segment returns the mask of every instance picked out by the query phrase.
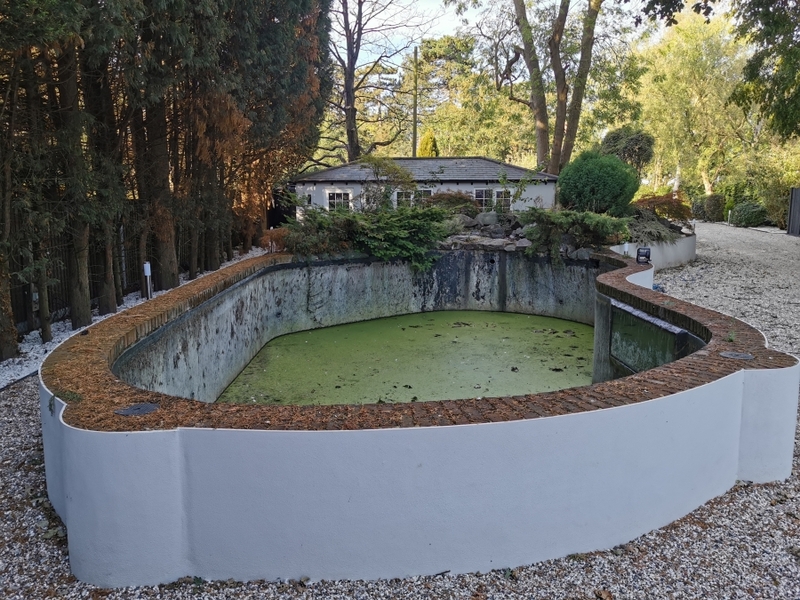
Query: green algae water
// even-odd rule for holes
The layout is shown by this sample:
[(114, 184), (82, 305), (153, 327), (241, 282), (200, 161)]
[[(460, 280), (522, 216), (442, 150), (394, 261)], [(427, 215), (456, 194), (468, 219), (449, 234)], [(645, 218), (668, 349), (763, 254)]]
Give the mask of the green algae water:
[(593, 327), (553, 318), (519, 314), (477, 311), (442, 311), (399, 316), (318, 329), (282, 336), (269, 342), (220, 396), (217, 402), (310, 405), (388, 403), (515, 395), (563, 389), (591, 383)]

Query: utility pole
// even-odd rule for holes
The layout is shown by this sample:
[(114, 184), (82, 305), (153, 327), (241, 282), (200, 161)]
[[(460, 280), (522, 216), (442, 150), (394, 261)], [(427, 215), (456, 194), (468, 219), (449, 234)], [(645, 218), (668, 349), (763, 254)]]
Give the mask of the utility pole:
[(413, 89), (412, 136), (412, 157), (417, 157), (417, 116), (418, 94), (418, 48), (414, 47), (414, 58), (413, 67), (414, 71), (413, 80), (414, 85)]

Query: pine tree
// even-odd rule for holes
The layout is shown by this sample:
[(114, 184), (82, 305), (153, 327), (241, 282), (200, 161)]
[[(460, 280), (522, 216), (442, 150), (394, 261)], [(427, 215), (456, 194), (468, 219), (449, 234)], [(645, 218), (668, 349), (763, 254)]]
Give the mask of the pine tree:
[(417, 156), (422, 157), (439, 157), (439, 151), (436, 139), (433, 130), (429, 128), (424, 132), (419, 145)]

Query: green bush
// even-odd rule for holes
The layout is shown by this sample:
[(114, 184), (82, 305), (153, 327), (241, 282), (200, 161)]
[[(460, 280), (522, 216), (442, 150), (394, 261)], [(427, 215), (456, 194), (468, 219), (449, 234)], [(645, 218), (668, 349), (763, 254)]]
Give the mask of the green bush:
[(717, 192), (725, 198), (725, 203), (723, 213), (726, 221), (728, 212), (733, 210), (735, 206), (746, 202), (753, 203), (758, 202), (757, 194), (753, 185), (743, 180), (737, 181), (727, 181), (718, 186)]
[(646, 244), (656, 242), (674, 243), (681, 236), (678, 232), (673, 230), (664, 223), (652, 210), (644, 209), (638, 209), (635, 216), (628, 223), (628, 230), (629, 234), (628, 241), (638, 244)]
[(767, 212), (764, 206), (759, 203), (753, 202), (746, 202), (735, 205), (731, 213), (731, 223), (736, 226), (741, 227), (757, 227), (764, 224), (767, 219)]
[(788, 223), (789, 201), (789, 192), (782, 194), (768, 194), (764, 196), (763, 204), (767, 216), (767, 220), (774, 225), (782, 229), (787, 229)]
[(693, 219), (706, 220), (705, 203), (705, 198), (700, 198), (691, 200), (691, 211)]
[(309, 208), (304, 211), (302, 220), (290, 220), (287, 226), (288, 232), (285, 239), (286, 249), (294, 254), (302, 256), (338, 254), (351, 248), (357, 224), (352, 213), (345, 211), (328, 211), (321, 208)]
[(435, 260), (430, 253), (438, 241), (443, 240), (447, 234), (444, 222), (448, 212), (438, 207), (420, 208), (408, 208), (402, 207), (395, 210), (387, 210), (370, 213), (356, 213), (357, 225), (355, 236), (356, 247), (382, 260), (401, 259), (408, 260), (415, 270), (428, 270)]
[(704, 207), (706, 220), (714, 222), (724, 221), (725, 219), (724, 211), (725, 201), (724, 197), (718, 194), (713, 194), (706, 197)]
[(519, 215), (519, 219), (522, 224), (536, 224), (526, 231), (526, 237), (533, 243), (526, 252), (533, 254), (547, 251), (554, 260), (560, 260), (560, 250), (563, 236), (568, 234), (574, 236), (577, 247), (600, 247), (610, 242), (615, 243), (627, 236), (627, 219), (587, 212), (580, 212), (568, 210), (555, 211), (538, 208), (531, 208)]
[(447, 231), (444, 222), (448, 213), (439, 207), (413, 208), (383, 209), (366, 212), (326, 211), (322, 209), (305, 210), (302, 220), (291, 221), (288, 225), (289, 232), (286, 237), (286, 249), (300, 256), (335, 254), (351, 249), (356, 249), (383, 260), (400, 259), (408, 260), (414, 269), (423, 270), (429, 268), (435, 259), (429, 254), (439, 240), (445, 239)]
[(563, 208), (579, 211), (589, 211), (597, 213), (606, 213), (615, 217), (622, 217), (630, 213), (630, 203), (639, 186), (639, 180), (636, 170), (615, 156), (605, 156), (595, 152), (587, 151), (582, 154), (562, 170), (558, 180), (559, 202)]
[(427, 207), (436, 207), (441, 208), (453, 214), (463, 214), (473, 218), (481, 211), (481, 207), (472, 195), (465, 192), (457, 191), (442, 191), (421, 199), (420, 206)]
[(676, 192), (670, 191), (664, 194), (643, 196), (637, 199), (632, 205), (636, 208), (643, 209), (651, 211), (663, 218), (686, 221), (690, 219), (692, 211), (689, 205), (685, 194), (680, 190)]

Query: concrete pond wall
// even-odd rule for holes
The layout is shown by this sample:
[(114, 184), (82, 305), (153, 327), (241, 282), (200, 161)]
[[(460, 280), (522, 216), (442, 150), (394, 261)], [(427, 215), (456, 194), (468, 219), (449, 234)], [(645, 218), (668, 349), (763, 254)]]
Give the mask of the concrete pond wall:
[[(105, 321), (52, 353), (39, 372), (48, 496), (67, 527), (71, 570), (79, 579), (106, 587), (165, 583), (187, 575), (211, 579), (388, 578), (448, 571), (455, 573), (503, 568), (617, 545), (670, 522), (730, 488), (739, 478), (766, 483), (790, 476), (800, 368), (795, 358), (768, 349), (759, 333), (743, 322), (652, 292), (652, 268), (609, 257), (560, 267), (512, 253), (445, 252), (430, 275), (413, 274), (407, 265), (362, 259), (301, 264), (253, 263), (184, 292)], [(592, 323), (596, 305), (617, 308), (629, 319), (640, 314), (707, 344), (684, 358), (630, 376), (549, 394), (399, 405), (269, 408), (207, 404), (249, 359), (270, 338), (288, 331), (423, 310), (464, 308), (536, 313)], [(615, 353), (612, 310), (597, 309), (596, 339), (610, 359)], [(146, 416), (122, 417), (114, 411), (145, 400), (158, 408)]]
[(520, 253), (455, 251), (444, 254), (429, 273), (413, 273), (405, 263), (362, 260), (319, 261), (304, 267), (291, 263), (263, 270), (174, 321), (126, 351), (114, 364), (113, 372), (133, 386), (212, 403), (269, 340), (287, 333), (396, 315), (438, 310), (489, 310), (544, 315), (590, 324), (594, 322), (594, 281), (601, 271), (599, 261), (569, 261), (554, 268), (545, 258), (532, 261)]

